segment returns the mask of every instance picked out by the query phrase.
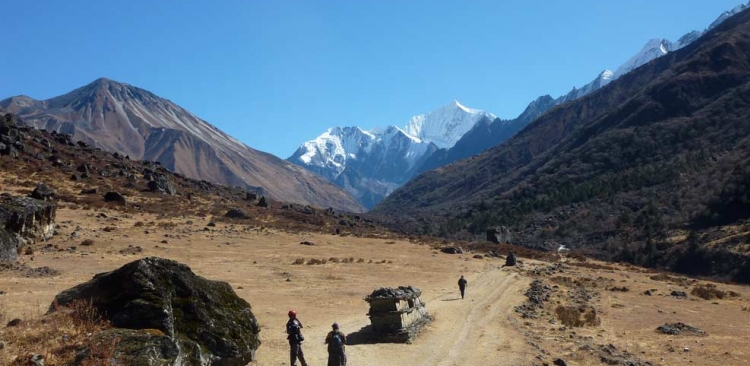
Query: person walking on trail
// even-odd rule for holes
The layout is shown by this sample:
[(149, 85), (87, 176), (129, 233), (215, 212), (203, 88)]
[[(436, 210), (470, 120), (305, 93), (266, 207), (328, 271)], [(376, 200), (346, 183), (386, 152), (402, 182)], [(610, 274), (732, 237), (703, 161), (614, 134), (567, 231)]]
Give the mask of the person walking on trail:
[(465, 290), (468, 282), (467, 281), (464, 277), (463, 274), (458, 281), (458, 285), (460, 290), (462, 300), (465, 296)]
[(301, 333), (302, 324), (297, 317), (297, 312), (291, 309), (288, 313), (289, 320), (286, 325), (287, 338), (290, 346), (290, 362), (291, 366), (296, 366), (297, 359), (299, 359), (302, 366), (309, 366), (305, 360), (302, 345), (304, 338)]
[(332, 323), (332, 330), (326, 337), (325, 342), (328, 346), (328, 352), (329, 356), (327, 366), (346, 366), (347, 360), (345, 349), (345, 345), (347, 341), (346, 335), (339, 329), (339, 325), (336, 323)]

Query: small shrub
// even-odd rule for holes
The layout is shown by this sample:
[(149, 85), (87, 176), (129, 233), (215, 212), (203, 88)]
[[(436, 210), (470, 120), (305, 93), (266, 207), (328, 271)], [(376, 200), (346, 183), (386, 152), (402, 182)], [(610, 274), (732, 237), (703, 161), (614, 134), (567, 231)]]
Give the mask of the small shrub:
[(330, 260), (329, 261), (333, 263), (338, 263), (341, 261), (338, 258), (332, 257), (328, 259)]
[(583, 306), (579, 307), (569, 306), (558, 306), (555, 310), (556, 315), (563, 325), (570, 327), (597, 326), (600, 325), (600, 320), (597, 316), (596, 311), (593, 307)]
[(92, 246), (94, 244), (94, 240), (90, 239), (86, 239), (81, 242), (81, 246)]
[(158, 227), (165, 230), (172, 230), (176, 228), (177, 226), (177, 224), (173, 222), (160, 222), (157, 224), (157, 228)]
[(140, 221), (136, 221), (138, 222), (134, 223), (134, 227), (141, 227), (145, 226), (144, 222)]
[(357, 261), (357, 263), (362, 263), (366, 261), (362, 258), (359, 258)]
[(716, 285), (710, 284), (700, 284), (702, 285), (697, 285), (692, 289), (691, 294), (706, 300), (720, 299), (724, 299), (727, 295), (726, 291), (719, 290)]
[(305, 262), (304, 258), (297, 258), (297, 260), (296, 258), (292, 264), (295, 265), (300, 265), (305, 263)]

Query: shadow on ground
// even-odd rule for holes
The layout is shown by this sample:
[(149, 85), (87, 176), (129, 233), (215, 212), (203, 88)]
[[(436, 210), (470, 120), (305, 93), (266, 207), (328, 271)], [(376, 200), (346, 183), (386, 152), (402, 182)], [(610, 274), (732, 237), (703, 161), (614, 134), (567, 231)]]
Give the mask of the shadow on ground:
[(372, 325), (368, 325), (355, 332), (347, 334), (347, 345), (373, 344), (377, 343), (381, 343), (377, 338), (376, 333), (372, 329)]

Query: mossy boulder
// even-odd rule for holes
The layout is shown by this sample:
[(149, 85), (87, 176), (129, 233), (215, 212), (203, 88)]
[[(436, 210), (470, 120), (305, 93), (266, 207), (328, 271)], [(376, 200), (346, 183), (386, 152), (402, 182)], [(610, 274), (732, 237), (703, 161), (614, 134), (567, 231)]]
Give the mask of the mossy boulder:
[[(194, 274), (188, 266), (171, 260), (149, 257), (129, 263), (114, 271), (98, 274), (91, 280), (67, 290), (57, 295), (50, 311), (78, 300), (90, 301), (100, 314), (105, 314), (114, 327), (135, 330), (152, 330), (148, 332), (131, 333), (125, 338), (121, 337), (117, 347), (117, 353), (148, 361), (151, 348), (162, 350), (170, 365), (179, 360), (182, 365), (244, 365), (254, 360), (254, 352), (260, 346), (259, 334), (260, 330), (249, 303), (237, 296), (228, 283), (208, 280)], [(168, 341), (180, 352), (175, 355), (163, 344)], [(152, 363), (131, 363), (127, 364), (161, 365), (156, 357)]]

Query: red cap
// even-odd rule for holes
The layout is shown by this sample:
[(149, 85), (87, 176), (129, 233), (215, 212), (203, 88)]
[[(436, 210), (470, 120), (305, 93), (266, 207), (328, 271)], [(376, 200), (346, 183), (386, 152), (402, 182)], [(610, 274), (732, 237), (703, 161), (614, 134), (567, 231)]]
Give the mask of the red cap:
[(291, 310), (288, 312), (288, 316), (291, 317), (292, 317), (296, 316), (297, 312), (295, 310)]

